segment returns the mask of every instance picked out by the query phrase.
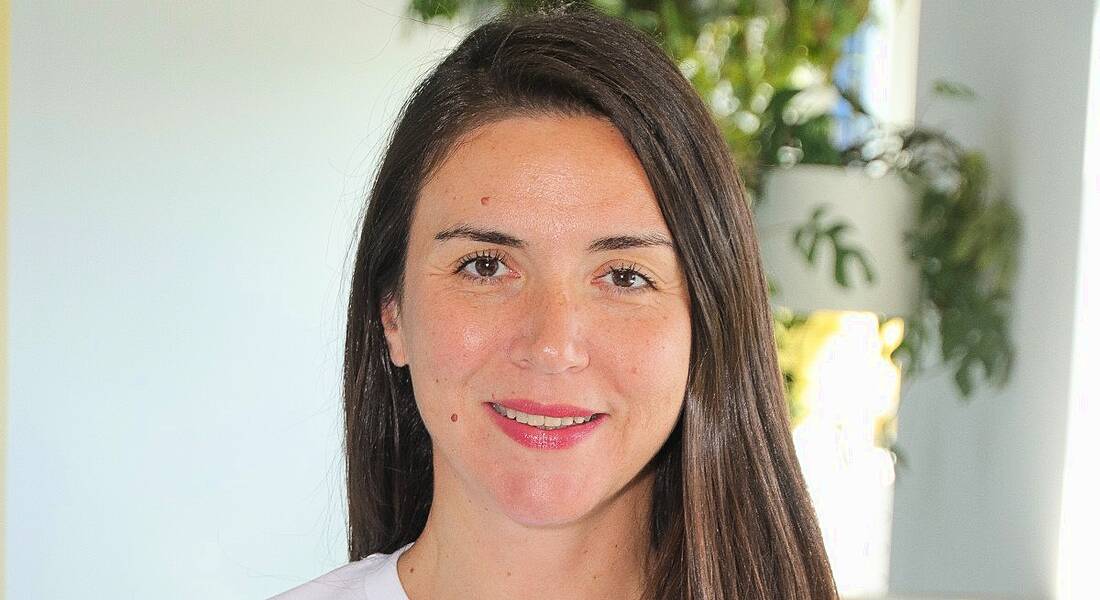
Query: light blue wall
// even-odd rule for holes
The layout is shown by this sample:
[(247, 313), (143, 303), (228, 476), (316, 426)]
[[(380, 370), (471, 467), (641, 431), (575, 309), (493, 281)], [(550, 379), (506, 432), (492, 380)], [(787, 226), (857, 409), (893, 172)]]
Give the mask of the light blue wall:
[(394, 115), (417, 79), (460, 35), (442, 27), (400, 27), (401, 0), (306, 2), (279, 1), (75, 2), (30, 0), (13, 2), (10, 193), (10, 434), (8, 459), (7, 598), (238, 599), (268, 597), (345, 562), (339, 384), (347, 252), (367, 181)]
[[(899, 473), (896, 491), (891, 584), (892, 592), (976, 595), (980, 597), (1041, 599), (1054, 598), (1067, 412), (1074, 335), (1086, 334), (1073, 328), (1080, 261), (1083, 159), (1093, 0), (938, 2), (922, 1), (918, 78), (918, 111), (926, 124), (946, 129), (968, 146), (987, 153), (997, 189), (1013, 198), (1023, 217), (1024, 235), (1013, 328), (1018, 353), (1014, 379), (1005, 390), (981, 393), (968, 405), (961, 404), (947, 373), (915, 381), (903, 400), (899, 418), (899, 442), (912, 467)], [(942, 77), (971, 85), (982, 99), (977, 104), (931, 103), (926, 93), (933, 79)]]

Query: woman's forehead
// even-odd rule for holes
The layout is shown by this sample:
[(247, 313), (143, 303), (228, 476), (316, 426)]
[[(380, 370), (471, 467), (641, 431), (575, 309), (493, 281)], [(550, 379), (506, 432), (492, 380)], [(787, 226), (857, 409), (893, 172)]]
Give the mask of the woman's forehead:
[(668, 232), (643, 167), (618, 130), (606, 121), (591, 117), (549, 117), (514, 117), (485, 125), (464, 136), (421, 190), (415, 222), (434, 231), (462, 224), (512, 229), (536, 236), (584, 235), (613, 230), (618, 233), (636, 229)]

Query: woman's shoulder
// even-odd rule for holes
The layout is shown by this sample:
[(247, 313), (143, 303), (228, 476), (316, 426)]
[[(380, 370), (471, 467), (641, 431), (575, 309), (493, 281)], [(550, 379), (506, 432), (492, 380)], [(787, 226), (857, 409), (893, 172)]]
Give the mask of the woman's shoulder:
[(359, 560), (351, 562), (332, 570), (314, 579), (273, 597), (268, 600), (408, 600), (399, 581), (397, 569), (397, 558), (413, 544), (409, 544), (391, 554), (373, 554)]

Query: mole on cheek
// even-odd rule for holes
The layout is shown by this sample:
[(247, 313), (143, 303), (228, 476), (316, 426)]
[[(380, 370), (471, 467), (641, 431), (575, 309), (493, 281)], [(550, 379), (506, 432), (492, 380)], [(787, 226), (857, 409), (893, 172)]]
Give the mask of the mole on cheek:
[(490, 198), (489, 196), (483, 196), (485, 197), (481, 197), (480, 201), (483, 206), (488, 205)]
[(457, 422), (458, 418), (458, 417), (457, 413), (452, 413), (451, 417), (450, 418), (452, 422)]

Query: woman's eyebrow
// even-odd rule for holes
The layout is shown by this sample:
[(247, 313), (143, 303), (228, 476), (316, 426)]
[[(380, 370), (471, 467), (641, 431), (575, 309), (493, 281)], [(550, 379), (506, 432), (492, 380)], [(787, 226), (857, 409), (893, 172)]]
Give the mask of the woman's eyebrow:
[(591, 243), (588, 248), (588, 252), (594, 252), (623, 249), (642, 247), (664, 246), (673, 249), (673, 243), (668, 237), (658, 233), (648, 233), (641, 235), (626, 235), (610, 236), (599, 238)]
[(465, 238), (475, 241), (519, 248), (527, 248), (526, 242), (508, 234), (493, 230), (471, 226), (466, 224), (458, 224), (438, 232), (433, 238), (439, 243), (450, 239)]
[[(443, 230), (434, 235), (434, 241), (443, 242), (450, 239), (463, 238), (475, 241), (523, 249), (529, 246), (527, 242), (516, 237), (503, 232), (464, 224), (459, 224)], [(672, 241), (666, 236), (660, 233), (652, 232), (638, 235), (625, 235), (607, 236), (596, 239), (586, 248), (589, 253), (604, 251), (643, 247), (664, 246), (674, 248)]]

